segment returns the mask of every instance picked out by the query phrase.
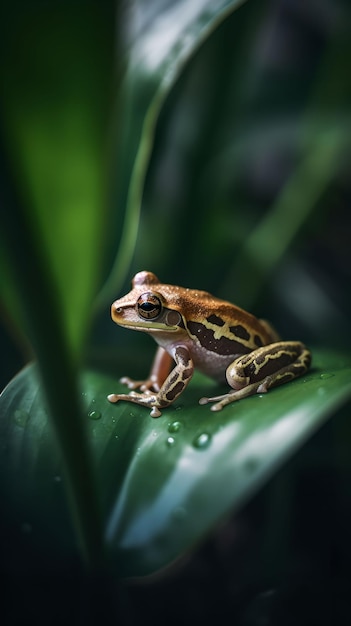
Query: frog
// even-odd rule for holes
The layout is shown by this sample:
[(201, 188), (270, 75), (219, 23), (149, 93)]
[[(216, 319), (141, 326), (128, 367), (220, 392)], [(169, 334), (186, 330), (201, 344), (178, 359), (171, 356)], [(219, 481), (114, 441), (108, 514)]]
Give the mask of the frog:
[(161, 417), (162, 410), (173, 404), (185, 390), (193, 376), (196, 369), (220, 383), (227, 383), (230, 389), (222, 395), (199, 398), (199, 405), (211, 404), (210, 409), (215, 412), (232, 403), (254, 394), (264, 394), (271, 388), (285, 383), (305, 374), (311, 364), (311, 352), (301, 341), (282, 341), (270, 323), (227, 301), (218, 298), (205, 291), (161, 283), (154, 273), (145, 270), (137, 273), (133, 278), (131, 291), (111, 304), (111, 319), (121, 327), (146, 333), (152, 336), (158, 345), (149, 375), (145, 380), (135, 380), (125, 376), (119, 380), (128, 387), (130, 393), (111, 393), (106, 398), (112, 403), (127, 401), (150, 408), (151, 417)]

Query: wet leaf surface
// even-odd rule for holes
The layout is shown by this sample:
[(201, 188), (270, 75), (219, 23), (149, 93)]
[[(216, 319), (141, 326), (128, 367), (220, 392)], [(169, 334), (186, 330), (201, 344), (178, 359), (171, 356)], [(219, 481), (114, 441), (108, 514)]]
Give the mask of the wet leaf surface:
[[(124, 402), (113, 405), (106, 400), (106, 395), (123, 387), (112, 378), (102, 373), (87, 371), (82, 376), (82, 398), (87, 429), (93, 453), (109, 561), (118, 575), (131, 576), (148, 574), (168, 564), (196, 544), (224, 516), (247, 501), (329, 416), (351, 397), (351, 358), (341, 354), (314, 350), (314, 367), (307, 376), (275, 389), (265, 395), (250, 397), (227, 407), (220, 413), (212, 413), (208, 406), (198, 406), (199, 397), (217, 389), (215, 383), (197, 375), (180, 400), (157, 419), (150, 418), (148, 409)], [(1, 395), (1, 496), (7, 515), (20, 539), (46, 547), (52, 563), (75, 548), (63, 486), (64, 482), (51, 426), (42, 400), (35, 366), (31, 365), (18, 374)]]

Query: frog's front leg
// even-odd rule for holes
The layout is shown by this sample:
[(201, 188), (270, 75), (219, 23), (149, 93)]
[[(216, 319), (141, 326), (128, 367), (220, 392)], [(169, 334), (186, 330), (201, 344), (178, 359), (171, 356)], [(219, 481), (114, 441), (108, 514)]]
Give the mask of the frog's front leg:
[(158, 392), (166, 379), (171, 369), (172, 362), (172, 358), (164, 348), (158, 347), (148, 378), (145, 380), (135, 380), (125, 376), (120, 379), (120, 382), (126, 385), (131, 390), (139, 389), (143, 392), (150, 390), (150, 392)]
[(143, 393), (137, 393), (133, 391), (129, 394), (110, 394), (107, 399), (111, 402), (116, 402), (120, 400), (124, 400), (146, 406), (152, 407), (150, 415), (153, 417), (159, 417), (161, 413), (160, 409), (168, 406), (174, 402), (183, 391), (189, 382), (193, 374), (194, 368), (193, 362), (187, 348), (183, 346), (176, 347), (173, 357), (176, 363), (175, 367), (166, 378), (157, 392), (153, 393), (149, 388)]
[(210, 398), (200, 398), (199, 404), (205, 404), (215, 402), (211, 410), (218, 411), (228, 404), (245, 397), (257, 393), (266, 393), (270, 387), (277, 386), (304, 374), (308, 370), (311, 360), (311, 355), (307, 348), (300, 342), (279, 341), (257, 349), (248, 354), (238, 358), (227, 368), (226, 375), (228, 383), (234, 389), (223, 395)]

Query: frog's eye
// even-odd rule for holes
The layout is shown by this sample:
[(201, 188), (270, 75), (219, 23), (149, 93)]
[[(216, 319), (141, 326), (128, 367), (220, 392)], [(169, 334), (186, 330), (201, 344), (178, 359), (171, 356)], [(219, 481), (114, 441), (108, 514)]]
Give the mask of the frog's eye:
[(138, 312), (139, 316), (145, 319), (154, 319), (160, 315), (162, 308), (162, 304), (160, 299), (155, 295), (149, 292), (148, 292), (141, 295), (138, 299), (136, 307)]

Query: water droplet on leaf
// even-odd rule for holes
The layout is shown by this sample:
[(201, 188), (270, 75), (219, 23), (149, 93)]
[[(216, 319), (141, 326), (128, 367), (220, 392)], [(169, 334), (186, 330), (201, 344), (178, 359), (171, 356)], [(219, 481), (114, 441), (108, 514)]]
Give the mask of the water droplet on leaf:
[(93, 420), (97, 420), (101, 418), (101, 413), (99, 411), (93, 410), (88, 413), (88, 417)]
[(173, 447), (175, 444), (175, 438), (170, 436), (171, 437), (168, 437), (166, 441), (166, 445), (169, 447)]
[(320, 373), (320, 378), (323, 379), (327, 379), (334, 376), (334, 373), (326, 372), (321, 374)]
[(179, 432), (182, 426), (182, 423), (179, 421), (175, 421), (169, 425), (168, 430), (170, 433), (174, 433)]
[(212, 437), (209, 433), (204, 432), (199, 435), (193, 440), (193, 446), (198, 449), (204, 449), (208, 447), (210, 445)]

